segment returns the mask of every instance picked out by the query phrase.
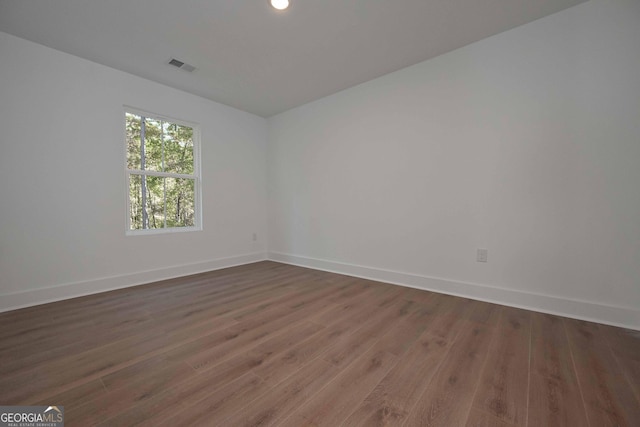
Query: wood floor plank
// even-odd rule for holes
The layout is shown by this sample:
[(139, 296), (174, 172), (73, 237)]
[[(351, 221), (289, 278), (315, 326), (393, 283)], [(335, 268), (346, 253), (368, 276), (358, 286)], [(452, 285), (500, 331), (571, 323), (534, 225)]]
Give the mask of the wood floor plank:
[(350, 363), (365, 351), (375, 344), (388, 331), (410, 314), (410, 310), (413, 305), (412, 301), (398, 301), (392, 306), (385, 309), (375, 317), (373, 321), (366, 323), (350, 335), (346, 336), (339, 342), (333, 345), (331, 349), (324, 354), (323, 358), (328, 362), (337, 365), (345, 365)]
[[(160, 425), (163, 420), (174, 414), (164, 407), (171, 407), (176, 411), (176, 406), (182, 409), (187, 408), (205, 399), (217, 399), (221, 396), (230, 395), (237, 396), (243, 403), (250, 396), (256, 396), (266, 389), (263, 380), (248, 372), (255, 366), (259, 366), (278, 349), (284, 352), (289, 344), (323, 328), (308, 322), (304, 324), (290, 324), (288, 330), (291, 334), (286, 334), (287, 330), (256, 346), (255, 351), (249, 356), (230, 360), (218, 369), (210, 369), (157, 394), (142, 402), (121, 412), (112, 419), (105, 420), (103, 425), (136, 425), (140, 423), (144, 425)], [(225, 398), (227, 406), (231, 398)], [(215, 394), (213, 398), (207, 397)]]
[(441, 295), (438, 304), (437, 316), (432, 320), (429, 326), (432, 335), (439, 337), (448, 341), (457, 335), (459, 328), (466, 324), (466, 317), (474, 306), (474, 301), (467, 299), (454, 297), (447, 295)]
[(432, 336), (428, 333), (424, 333), (412, 346), (393, 368), (345, 421), (344, 426), (401, 426), (408, 417), (410, 411), (423, 393), (440, 364), (451, 344), (441, 338)]
[(65, 407), (65, 416), (68, 425), (88, 426), (97, 424), (106, 419), (110, 418), (112, 414), (122, 412), (151, 398), (166, 389), (182, 383), (190, 378), (194, 378), (197, 374), (185, 363), (167, 365), (164, 369), (154, 370), (153, 374), (134, 382), (130, 382), (125, 386), (109, 392), (105, 395), (97, 397), (79, 406)]
[(627, 382), (634, 392), (638, 401), (640, 401), (640, 354), (630, 355), (628, 351), (622, 350), (617, 348), (613, 350), (614, 357), (627, 380)]
[(96, 379), (83, 384), (79, 386), (56, 395), (50, 396), (40, 401), (32, 403), (35, 405), (42, 406), (55, 406), (50, 403), (54, 401), (56, 405), (65, 407), (65, 411), (71, 409), (81, 406), (97, 398), (103, 398), (107, 392), (105, 387), (100, 379)]
[(563, 319), (557, 316), (532, 312), (532, 333), (531, 366), (529, 395), (528, 426), (549, 425), (561, 427), (570, 427), (576, 425), (588, 426), (583, 400), (576, 376), (568, 340), (564, 326)]
[[(4, 397), (4, 402), (15, 404), (28, 404), (36, 400), (41, 400), (50, 395), (60, 393), (92, 380), (132, 365), (140, 361), (168, 351), (173, 348), (179, 347), (198, 338), (188, 330), (167, 334), (160, 330), (154, 330), (125, 339), (103, 344), (85, 352), (71, 355), (57, 359), (52, 362), (38, 365), (27, 371), (8, 376), (0, 379), (0, 396)], [(228, 325), (232, 320), (216, 319), (216, 323), (222, 327)], [(215, 331), (217, 326), (210, 326)]]
[[(247, 373), (236, 380), (213, 392), (204, 394), (192, 405), (188, 405), (173, 412), (161, 415), (153, 414), (147, 417), (142, 425), (157, 426), (183, 426), (188, 427), (200, 425), (204, 426), (227, 425), (222, 420), (234, 414), (240, 413), (247, 403), (254, 401), (256, 397), (270, 390), (270, 386), (262, 380), (251, 373)], [(119, 426), (119, 419), (107, 425)]]
[[(252, 348), (244, 354), (230, 358), (225, 361), (214, 366), (209, 366), (208, 369), (213, 369), (228, 372), (232, 372), (235, 376), (239, 376), (257, 367), (261, 366), (278, 357), (294, 344), (316, 334), (324, 327), (309, 322), (305, 322), (300, 324), (295, 324), (283, 329), (272, 338)], [(196, 370), (201, 373), (204, 369)]]
[(618, 367), (611, 351), (605, 340), (601, 340), (602, 332), (596, 324), (574, 320), (565, 319), (564, 323), (567, 331), (580, 388), (583, 396), (588, 419), (590, 426), (617, 427), (628, 427), (640, 425), (640, 403)]
[(531, 323), (531, 316), (529, 312), (522, 310), (504, 307), (497, 328), (496, 335), (489, 350), (489, 354), (475, 396), (473, 406), (478, 409), (512, 425), (518, 427), (526, 427), (527, 419), (528, 386), (523, 387), (523, 383), (528, 383)]
[(562, 317), (539, 313), (532, 313), (532, 337), (531, 368), (533, 372), (544, 377), (548, 377), (569, 383), (576, 383), (575, 371), (568, 341)]
[[(271, 339), (258, 345), (246, 355), (231, 359), (215, 367), (207, 377), (207, 382), (217, 386), (209, 393), (203, 389), (188, 400), (183, 399), (181, 406), (187, 412), (178, 418), (190, 419), (194, 416), (200, 417), (204, 415), (198, 412), (198, 408), (215, 409), (215, 414), (208, 413), (208, 417), (213, 419), (224, 413), (223, 408), (235, 407), (246, 402), (249, 396), (258, 396), (258, 389), (247, 390), (245, 386), (257, 384), (254, 375), (246, 376), (254, 367), (260, 366), (272, 357), (285, 350), (294, 343), (314, 334), (324, 327), (306, 322), (301, 324), (293, 324)], [(131, 409), (132, 414), (140, 414), (140, 409), (133, 408), (136, 399), (142, 401), (137, 397), (144, 392), (140, 390), (130, 398), (120, 397), (117, 403), (123, 402), (118, 407), (120, 411)], [(198, 384), (201, 380), (200, 376), (193, 378), (186, 376), (186, 382), (184, 376), (177, 384), (179, 389), (188, 390), (194, 388), (188, 384)], [(157, 374), (143, 383), (148, 386), (157, 379)], [(92, 419), (78, 418), (78, 422), (91, 424)], [(155, 396), (149, 391), (145, 391), (144, 398), (150, 398)], [(127, 394), (131, 395), (131, 385), (127, 385)], [(245, 378), (240, 383), (236, 383), (236, 378)], [(122, 392), (115, 391), (114, 395), (122, 395)], [(230, 406), (235, 398), (241, 399)], [(262, 381), (258, 381), (259, 385), (264, 386)], [(141, 415), (135, 415), (136, 420)], [(70, 416), (76, 416), (73, 412)], [(173, 420), (178, 423), (179, 419)], [(147, 406), (142, 404), (142, 408)]]
[(528, 426), (555, 426), (562, 427), (585, 426), (589, 425), (578, 384), (558, 377), (543, 376), (532, 371), (530, 379), (529, 402)]
[[(437, 306), (437, 298), (432, 298), (429, 303), (424, 302), (419, 303), (409, 298), (405, 306), (409, 314), (391, 327), (379, 340), (375, 345), (379, 350), (389, 352), (395, 355), (399, 356), (405, 353), (424, 332), (428, 327), (435, 317), (433, 308)], [(442, 339), (443, 342), (447, 341)]]
[[(57, 337), (61, 341), (66, 337), (73, 337), (80, 333), (86, 333), (87, 326), (111, 328), (116, 324), (122, 322), (130, 322), (137, 319), (149, 319), (149, 314), (147, 310), (139, 307), (130, 309), (122, 308), (120, 310), (112, 310), (106, 313), (97, 313), (89, 319), (85, 314), (81, 317), (77, 316), (73, 321), (62, 323), (54, 322), (50, 319), (42, 321), (42, 324), (38, 325), (35, 321), (30, 324), (34, 327), (20, 331), (16, 324), (12, 323), (10, 328), (6, 328), (4, 337), (0, 338), (0, 356), (7, 350), (15, 351), (23, 345), (32, 343), (34, 340), (41, 342), (52, 343)], [(117, 317), (113, 315), (115, 311), (119, 314)], [(10, 347), (4, 344), (12, 343)], [(13, 332), (13, 334), (5, 333), (7, 332)]]
[(255, 297), (243, 297), (237, 300), (236, 304), (224, 303), (225, 310), (222, 314), (223, 316), (230, 317), (237, 321), (241, 321), (245, 319), (274, 308), (303, 296), (317, 292), (321, 288), (318, 286), (308, 286), (306, 287), (297, 288), (293, 292), (291, 288), (280, 289), (282, 288), (275, 289), (265, 293), (256, 294)]
[[(224, 411), (216, 411), (212, 417), (209, 405), (201, 405), (197, 408), (191, 408), (187, 411), (188, 417), (181, 419), (178, 425), (190, 426), (202, 424), (209, 422), (219, 425), (238, 426), (267, 426), (280, 425), (279, 421), (290, 414), (312, 397), (338, 374), (339, 368), (318, 358), (302, 368), (284, 381), (275, 385), (256, 399), (249, 402), (245, 399), (246, 405), (230, 414)], [(183, 418), (179, 413), (178, 418)]]
[(85, 326), (86, 330), (82, 331), (56, 331), (48, 332), (48, 336), (44, 339), (35, 339), (45, 351), (33, 351), (33, 340), (17, 346), (14, 350), (0, 356), (0, 375), (13, 375), (39, 364), (47, 363), (66, 356), (70, 353), (82, 353), (102, 344), (126, 338), (155, 328), (153, 321), (148, 315), (144, 314), (139, 317), (125, 318), (105, 328), (97, 328), (90, 324)]
[(371, 304), (367, 302), (369, 298), (373, 298), (378, 293), (376, 289), (369, 288), (355, 298), (346, 298), (346, 301), (337, 304), (324, 312), (312, 316), (308, 319), (314, 322), (326, 326), (340, 322), (346, 317), (350, 317), (353, 312), (360, 311), (372, 312), (374, 309)]
[[(252, 288), (237, 292), (233, 292), (223, 297), (215, 295), (211, 298), (203, 301), (198, 299), (194, 299), (177, 307), (173, 306), (161, 311), (151, 311), (151, 316), (164, 322), (182, 322), (186, 320), (200, 319), (208, 317), (212, 315), (224, 315), (239, 308), (243, 307), (248, 303), (255, 301), (263, 301), (270, 296), (286, 291), (282, 289), (273, 289), (265, 290)], [(300, 293), (304, 293), (304, 290), (295, 290), (296, 296)], [(290, 293), (285, 293), (283, 297), (290, 297)], [(279, 287), (279, 285), (274, 285), (274, 287)], [(311, 291), (316, 291), (319, 289), (314, 289)]]
[(243, 352), (258, 341), (266, 339), (276, 334), (282, 328), (288, 325), (305, 319), (307, 310), (321, 309), (329, 303), (322, 299), (315, 300), (310, 296), (303, 305), (281, 311), (280, 309), (270, 311), (259, 317), (253, 317), (227, 329), (228, 333), (215, 345), (209, 344), (195, 353), (188, 361), (196, 370), (204, 369), (230, 357)]
[(352, 322), (352, 320), (360, 317), (360, 313), (355, 312), (352, 318), (347, 318), (343, 321), (330, 326), (308, 338), (293, 346), (283, 353), (276, 355), (273, 359), (262, 365), (254, 368), (253, 372), (266, 381), (273, 384), (277, 384), (287, 377), (326, 352), (331, 350), (333, 346), (339, 345), (342, 341), (342, 337), (346, 336), (359, 328), (361, 322)]
[[(160, 394), (126, 411), (118, 413), (97, 425), (102, 426), (124, 427), (131, 426), (159, 426), (181, 411), (201, 402), (207, 400), (215, 412), (219, 411), (224, 403), (230, 401), (233, 405), (252, 400), (255, 396), (264, 392), (268, 388), (261, 379), (248, 373), (222, 386), (215, 384), (205, 375), (199, 375), (194, 380), (179, 387), (166, 390)], [(231, 411), (240, 409), (232, 406)], [(224, 407), (229, 408), (229, 403)]]
[(354, 407), (360, 403), (395, 364), (398, 358), (392, 354), (371, 349), (355, 360), (349, 368), (344, 370), (315, 395), (291, 414), (278, 423), (282, 426), (328, 426), (332, 427), (340, 425), (352, 411)]
[[(0, 394), (4, 397), (3, 401), (9, 404), (27, 404), (33, 400), (40, 400), (46, 397), (45, 393), (56, 394), (71, 388), (87, 378), (97, 378), (101, 372), (106, 372), (111, 369), (115, 370), (126, 365), (150, 352), (166, 347), (167, 341), (163, 334), (155, 333), (145, 339), (137, 339), (120, 341), (103, 349), (91, 350), (80, 354), (59, 359), (54, 362), (40, 365), (33, 369), (0, 380)], [(68, 370), (69, 366), (78, 366), (78, 369)], [(103, 357), (105, 351), (109, 352), (109, 358)]]
[(456, 338), (445, 359), (416, 405), (411, 411), (404, 426), (463, 426), (467, 419), (472, 403), (476, 386), (479, 380), (483, 365), (487, 356), (494, 333), (494, 328), (484, 325), (469, 323), (468, 328), (463, 328)]
[(614, 327), (610, 326), (600, 325), (599, 327), (603, 332), (612, 349), (615, 358), (620, 368), (626, 376), (628, 383), (635, 392), (637, 399), (640, 399), (640, 331), (635, 331), (628, 329)]
[[(507, 422), (502, 419), (495, 416), (487, 413), (473, 407), (471, 410), (465, 427), (513, 427), (513, 425)], [(552, 424), (540, 424), (539, 426), (555, 426)]]
[(184, 365), (187, 363), (182, 360), (170, 360), (165, 354), (161, 354), (154, 357), (143, 360), (139, 362), (123, 368), (107, 375), (102, 376), (100, 379), (106, 391), (113, 391), (127, 386), (131, 383), (141, 381), (153, 375), (157, 372), (166, 368), (171, 365)]

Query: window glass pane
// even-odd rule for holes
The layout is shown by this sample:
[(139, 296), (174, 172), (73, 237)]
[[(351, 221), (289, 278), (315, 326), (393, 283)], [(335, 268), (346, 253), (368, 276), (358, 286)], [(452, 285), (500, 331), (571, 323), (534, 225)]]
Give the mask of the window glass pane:
[(144, 176), (131, 174), (129, 181), (130, 213), (130, 229), (134, 230), (164, 228), (164, 178), (160, 177)]
[(143, 229), (143, 220), (142, 197), (142, 183), (141, 176), (137, 175), (129, 175), (129, 180), (130, 216), (130, 229), (135, 230)]
[(167, 200), (166, 212), (167, 216), (167, 227), (191, 227), (195, 226), (195, 193), (194, 188), (195, 184), (195, 180), (191, 179), (177, 178), (166, 178)]
[(189, 174), (194, 174), (194, 160), (193, 129), (189, 127), (164, 122), (165, 138), (165, 171), (170, 173)]
[(148, 219), (148, 228), (153, 229), (164, 228), (164, 178), (151, 176), (142, 177), (143, 184), (146, 188), (146, 212)]
[(140, 169), (140, 116), (128, 113), (125, 116), (126, 133), (127, 155), (127, 165), (128, 169)]
[(149, 118), (145, 118), (145, 164), (144, 169), (153, 171), (162, 172), (163, 153), (162, 132), (161, 121), (159, 120)]

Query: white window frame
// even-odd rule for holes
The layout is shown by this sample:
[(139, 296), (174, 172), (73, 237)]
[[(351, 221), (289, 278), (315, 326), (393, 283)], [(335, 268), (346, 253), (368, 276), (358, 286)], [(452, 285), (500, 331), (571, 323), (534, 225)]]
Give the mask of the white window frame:
[[(123, 137), (122, 142), (125, 179), (125, 193), (126, 203), (125, 232), (127, 236), (154, 235), (161, 234), (199, 231), (203, 230), (202, 221), (201, 172), (200, 153), (201, 142), (200, 125), (197, 123), (186, 121), (124, 105), (123, 107), (122, 120)], [(127, 164), (126, 115), (128, 113), (138, 115), (146, 118), (170, 122), (183, 126), (190, 127), (193, 131), (193, 141), (194, 171), (193, 175), (162, 172), (150, 171), (144, 171), (144, 173), (129, 169)], [(194, 179), (194, 203), (195, 207), (194, 216), (194, 226), (190, 227), (179, 227), (148, 229), (131, 229), (131, 220), (130, 215), (131, 211), (130, 190), (130, 175), (141, 175), (163, 177), (168, 177)]]

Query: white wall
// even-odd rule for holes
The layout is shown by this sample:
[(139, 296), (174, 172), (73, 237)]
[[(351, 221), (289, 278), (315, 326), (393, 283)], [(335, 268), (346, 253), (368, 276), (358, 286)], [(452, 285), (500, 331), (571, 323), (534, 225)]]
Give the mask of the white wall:
[[(640, 3), (636, 0), (592, 0), (581, 5), (295, 109), (269, 119), (269, 251), (272, 259), (374, 278), (640, 329)], [(474, 261), (476, 248), (489, 248), (489, 263), (481, 264)]]
[[(264, 258), (266, 248), (266, 121), (261, 118), (8, 35), (0, 32), (0, 310), (207, 270)], [(123, 136), (123, 104), (167, 116), (199, 123), (202, 135), (203, 231), (149, 236), (125, 236), (125, 200)], [(252, 242), (252, 232), (258, 233), (258, 242)]]

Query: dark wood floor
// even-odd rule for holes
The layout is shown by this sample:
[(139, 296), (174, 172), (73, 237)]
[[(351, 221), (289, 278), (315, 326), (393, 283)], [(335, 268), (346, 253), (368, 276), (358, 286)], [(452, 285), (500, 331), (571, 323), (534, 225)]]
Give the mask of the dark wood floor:
[(0, 314), (0, 405), (35, 404), (65, 406), (66, 426), (110, 425), (301, 426), (305, 425), (348, 426), (402, 425), (407, 426), (640, 426), (640, 333), (612, 327), (269, 262), (264, 262)]

